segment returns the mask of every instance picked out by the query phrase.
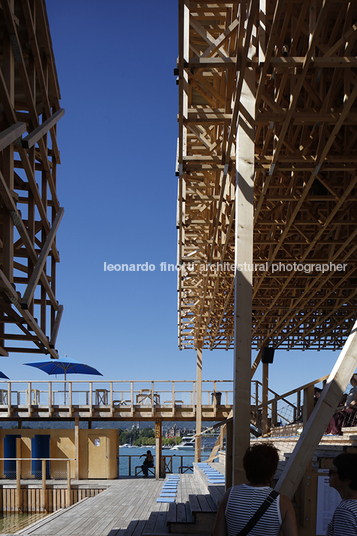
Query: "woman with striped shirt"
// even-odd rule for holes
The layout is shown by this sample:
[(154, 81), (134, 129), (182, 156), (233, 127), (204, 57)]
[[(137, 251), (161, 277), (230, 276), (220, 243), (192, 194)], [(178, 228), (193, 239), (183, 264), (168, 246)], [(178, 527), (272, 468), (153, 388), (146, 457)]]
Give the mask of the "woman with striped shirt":
[(336, 489), (339, 493), (342, 500), (335, 511), (332, 519), (327, 528), (326, 536), (357, 536), (357, 454), (351, 453), (343, 453), (333, 459), (333, 468), (329, 471), (330, 481), (330, 486)]
[[(219, 507), (213, 532), (213, 536), (237, 536), (242, 530), (272, 491), (270, 483), (274, 476), (277, 469), (279, 458), (278, 451), (274, 446), (267, 444), (257, 444), (247, 449), (243, 459), (243, 466), (249, 483), (231, 487), (225, 494)], [(283, 536), (298, 536), (294, 510), (291, 501), (287, 496), (279, 495), (268, 508), (249, 532), (249, 536), (278, 536), (281, 529)]]

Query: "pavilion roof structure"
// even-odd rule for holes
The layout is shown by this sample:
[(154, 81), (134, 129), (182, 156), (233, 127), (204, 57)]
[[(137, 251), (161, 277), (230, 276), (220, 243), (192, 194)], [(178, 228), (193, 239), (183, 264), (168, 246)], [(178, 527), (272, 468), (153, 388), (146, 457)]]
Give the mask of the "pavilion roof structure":
[(265, 346), (289, 349), (336, 349), (342, 347), (357, 316), (357, 3), (343, 0), (240, 0), (209, 2), (179, 0), (179, 54), (177, 71), (179, 90), (179, 133), (177, 154), (178, 198), (177, 222), (178, 234), (178, 328), (180, 349), (197, 348), (199, 340), (206, 349), (233, 348), (234, 334), (236, 135), (244, 69), (255, 70), (255, 149), (253, 265), (237, 269), (253, 269), (252, 346), (259, 349)]
[(55, 344), (63, 308), (56, 299), (56, 265), (60, 260), (55, 236), (63, 214), (57, 195), (57, 167), (60, 162), (60, 156), (57, 140), (57, 123), (64, 113), (60, 106), (60, 93), (45, 2), (44, 0), (0, 0), (0, 218), (0, 354), (6, 356), (11, 352), (44, 353), (58, 359)]

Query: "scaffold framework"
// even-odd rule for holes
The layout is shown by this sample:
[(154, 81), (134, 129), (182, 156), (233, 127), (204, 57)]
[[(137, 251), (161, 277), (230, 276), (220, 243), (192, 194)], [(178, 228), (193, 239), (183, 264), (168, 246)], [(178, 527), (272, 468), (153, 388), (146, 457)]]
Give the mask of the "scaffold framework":
[(56, 233), (63, 214), (57, 195), (57, 166), (60, 162), (56, 131), (57, 123), (64, 113), (60, 106), (60, 94), (45, 3), (43, 0), (1, 0), (0, 5), (0, 236), (0, 354), (6, 356), (11, 352), (44, 353), (58, 359), (55, 344), (63, 309), (56, 299), (56, 264), (60, 261), (56, 243)]
[(252, 346), (259, 349), (263, 347), (313, 349), (342, 348), (357, 316), (357, 28), (357, 6), (355, 2), (335, 0), (240, 0), (209, 2), (179, 0), (179, 53), (177, 69), (179, 92), (179, 130), (176, 173), (178, 177), (178, 263), (182, 266), (178, 276), (178, 324), (180, 349), (197, 348), (199, 340), (206, 349), (233, 348), (234, 336), (236, 137), (238, 114), (244, 114), (240, 100), (245, 69), (254, 69), (255, 116), (254, 120), (255, 150), (253, 263), (238, 270), (253, 270)]

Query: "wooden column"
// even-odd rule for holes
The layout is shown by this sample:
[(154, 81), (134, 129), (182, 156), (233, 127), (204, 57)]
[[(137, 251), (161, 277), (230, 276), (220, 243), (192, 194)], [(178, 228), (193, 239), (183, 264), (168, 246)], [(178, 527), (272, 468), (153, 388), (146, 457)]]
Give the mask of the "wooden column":
[[(268, 402), (268, 383), (269, 367), (269, 363), (263, 363), (262, 374), (262, 402), (263, 404)], [(268, 433), (268, 407), (266, 404), (262, 409), (262, 434), (264, 435)]]
[(23, 509), (22, 493), (21, 486), (21, 466), (22, 446), (22, 442), (21, 438), (16, 438), (16, 454), (17, 452), (16, 468), (16, 512), (22, 513)]
[(338, 403), (348, 384), (351, 377), (357, 366), (357, 322), (356, 322), (327, 381), (326, 385), (305, 426), (297, 444), (292, 454), (286, 464), (275, 489), (288, 496), (292, 497), (307, 468), (318, 445), (321, 438), (324, 433)]
[[(299, 523), (302, 527), (312, 527), (313, 521), (315, 520), (311, 510), (315, 507), (313, 494), (316, 494), (316, 489), (312, 486), (313, 478), (312, 461), (310, 460), (301, 481), (300, 487), (296, 495), (300, 494)], [(303, 425), (306, 425), (314, 407), (314, 386), (312, 385), (304, 389), (303, 412)]]
[[(8, 211), (4, 210), (2, 216), (2, 230), (3, 234), (2, 239), (3, 243), (2, 270), (9, 281), (13, 284), (13, 261), (14, 241), (13, 222)], [(3, 75), (10, 102), (13, 109), (15, 102), (15, 70), (13, 50), (7, 30), (3, 35), (3, 59), (2, 63)], [(14, 190), (14, 146), (12, 142), (2, 152), (3, 176), (10, 191)], [(14, 12), (14, 2), (9, 2), (11, 11)]]
[(71, 469), (70, 464), (71, 464), (70, 460), (67, 460), (67, 481), (66, 500), (66, 507), (72, 506), (71, 505), (72, 501), (71, 498)]
[(233, 464), (232, 465), (233, 459), (233, 419), (228, 419), (226, 426), (226, 452), (225, 475), (225, 481), (226, 489), (232, 486)]
[(155, 478), (157, 481), (160, 477), (163, 471), (161, 466), (162, 460), (162, 423), (161, 419), (156, 419), (155, 422), (155, 443), (156, 447), (155, 466)]
[(303, 421), (304, 425), (306, 424), (314, 408), (314, 385), (311, 385), (305, 389), (304, 390), (303, 412)]
[(79, 419), (77, 416), (75, 419), (75, 438), (74, 436), (75, 444), (75, 479), (79, 481), (79, 476), (80, 456), (80, 452), (79, 425)]
[(47, 512), (47, 499), (46, 478), (46, 460), (42, 460), (42, 478), (41, 499), (41, 511), (43, 512)]
[(201, 461), (201, 442), (202, 420), (202, 341), (199, 341), (197, 351), (197, 393), (196, 416), (196, 428), (195, 451), (195, 461), (196, 463)]
[(233, 485), (247, 481), (242, 466), (242, 458), (250, 442), (250, 395), (251, 361), (252, 300), (253, 230), (254, 160), (254, 128), (255, 106), (254, 90), (255, 84), (255, 74), (253, 69), (247, 67), (244, 71), (244, 77), (240, 99), (240, 110), (238, 121), (236, 156), (235, 233), (235, 296), (234, 319), (235, 340), (234, 349), (234, 398), (233, 451)]

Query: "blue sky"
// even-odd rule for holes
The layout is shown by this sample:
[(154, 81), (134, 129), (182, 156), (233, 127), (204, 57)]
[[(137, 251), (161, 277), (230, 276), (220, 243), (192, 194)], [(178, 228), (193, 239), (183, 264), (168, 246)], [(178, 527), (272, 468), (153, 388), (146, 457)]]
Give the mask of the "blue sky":
[[(175, 176), (178, 100), (178, 91), (173, 73), (178, 52), (178, 0), (139, 0), (134, 3), (115, 0), (46, 0), (47, 8), (65, 116), (58, 122), (58, 141), (62, 162), (58, 169), (58, 197), (65, 211), (58, 233), (57, 244), (61, 258), (57, 273), (57, 298), (65, 307), (56, 347), (60, 355), (98, 367), (105, 379), (129, 380), (196, 379), (196, 355), (194, 351), (179, 351), (177, 345), (177, 306), (176, 273), (160, 272), (159, 262), (176, 263), (176, 202), (177, 180)], [(320, 352), (278, 351), (270, 369), (271, 387), (280, 393), (329, 373), (339, 352)], [(232, 379), (233, 351), (203, 351), (203, 378), (208, 379)], [(49, 379), (42, 372), (18, 365), (43, 358), (24, 354), (2, 359), (2, 370), (13, 379)], [(115, 264), (147, 262), (156, 266), (155, 272), (104, 272), (104, 262)], [(256, 378), (262, 379), (260, 368)]]

